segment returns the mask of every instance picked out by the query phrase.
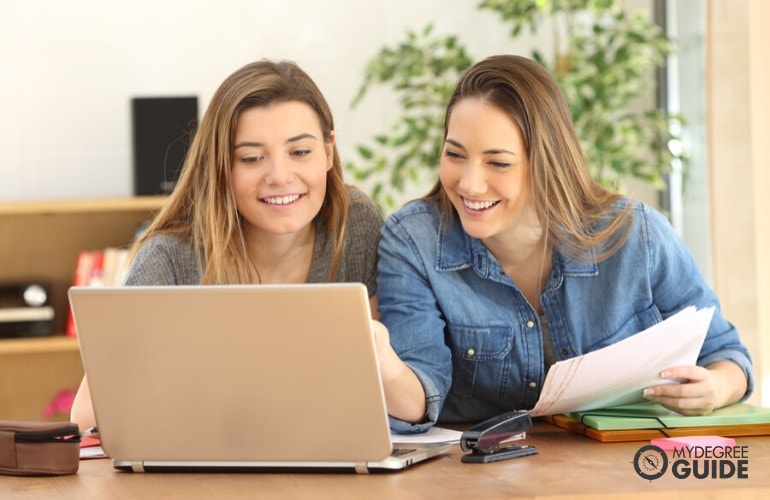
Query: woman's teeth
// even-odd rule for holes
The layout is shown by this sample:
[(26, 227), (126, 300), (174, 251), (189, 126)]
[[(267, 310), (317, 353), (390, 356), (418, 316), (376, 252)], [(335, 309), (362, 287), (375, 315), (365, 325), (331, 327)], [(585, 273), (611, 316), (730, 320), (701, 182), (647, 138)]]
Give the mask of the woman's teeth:
[(465, 206), (473, 210), (482, 210), (487, 209), (491, 207), (497, 203), (496, 201), (470, 201), (464, 199), (463, 202)]
[(292, 203), (301, 197), (298, 193), (293, 195), (289, 195), (277, 197), (269, 197), (262, 199), (265, 203), (277, 205), (284, 205)]

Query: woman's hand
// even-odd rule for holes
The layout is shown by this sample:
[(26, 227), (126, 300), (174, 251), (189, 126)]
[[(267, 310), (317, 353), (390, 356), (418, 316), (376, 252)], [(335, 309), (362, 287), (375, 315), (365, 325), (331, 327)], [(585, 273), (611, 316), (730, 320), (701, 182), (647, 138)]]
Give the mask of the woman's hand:
[(716, 409), (737, 402), (745, 394), (747, 387), (747, 382), (742, 370), (734, 363), (727, 361), (720, 361), (706, 367), (694, 366), (678, 366), (663, 371), (659, 376), (663, 379), (681, 382), (650, 386), (644, 390), (644, 396), (649, 400), (664, 406), (683, 415), (707, 415)]

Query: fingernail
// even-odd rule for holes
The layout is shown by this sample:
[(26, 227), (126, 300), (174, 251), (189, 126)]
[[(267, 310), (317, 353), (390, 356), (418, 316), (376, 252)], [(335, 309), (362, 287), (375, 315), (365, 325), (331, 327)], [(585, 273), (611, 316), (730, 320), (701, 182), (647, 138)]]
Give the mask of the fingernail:
[(655, 392), (653, 389), (649, 388), (645, 388), (643, 391), (643, 396), (646, 397), (654, 396)]
[(670, 376), (670, 372), (668, 371), (663, 371), (660, 373), (660, 377), (663, 378), (669, 378)]

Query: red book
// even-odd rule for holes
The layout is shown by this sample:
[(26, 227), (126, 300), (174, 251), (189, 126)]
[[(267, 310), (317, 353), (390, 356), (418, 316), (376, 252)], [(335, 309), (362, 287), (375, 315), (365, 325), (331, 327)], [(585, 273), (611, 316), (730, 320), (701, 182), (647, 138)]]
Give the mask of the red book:
[[(100, 285), (102, 281), (103, 251), (98, 250), (96, 251), (82, 251), (78, 253), (72, 285), (75, 286), (96, 286)], [(77, 334), (74, 319), (71, 309), (69, 309), (65, 330), (66, 335), (75, 337)]]

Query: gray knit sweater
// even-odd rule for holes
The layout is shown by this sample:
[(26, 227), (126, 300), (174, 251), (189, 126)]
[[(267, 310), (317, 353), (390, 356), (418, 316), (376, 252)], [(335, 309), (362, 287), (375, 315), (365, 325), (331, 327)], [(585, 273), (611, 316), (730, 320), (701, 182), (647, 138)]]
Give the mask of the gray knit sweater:
[[(370, 297), (376, 294), (377, 249), (380, 229), (383, 223), (382, 216), (372, 201), (357, 188), (348, 187), (351, 201), (343, 251), (335, 282), (360, 282), (366, 284)], [(195, 251), (188, 242), (171, 235), (159, 234), (151, 238), (140, 248), (128, 273), (125, 284), (131, 286), (198, 285), (202, 274)], [(308, 278), (308, 283), (320, 283), (328, 281), (332, 257), (332, 245), (325, 233), (317, 231), (312, 262)]]

